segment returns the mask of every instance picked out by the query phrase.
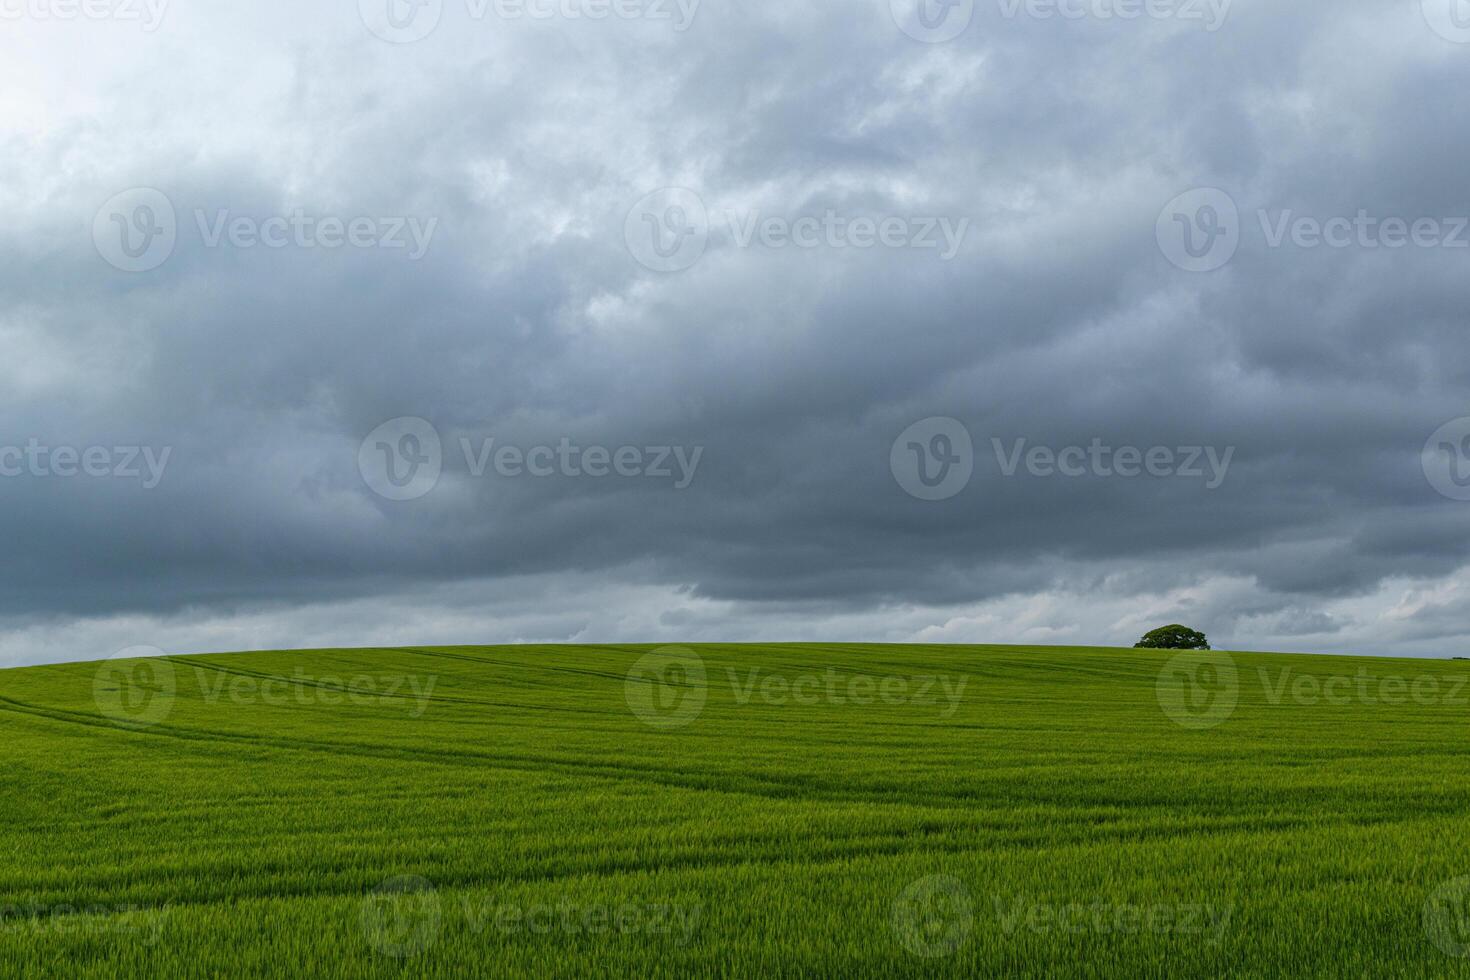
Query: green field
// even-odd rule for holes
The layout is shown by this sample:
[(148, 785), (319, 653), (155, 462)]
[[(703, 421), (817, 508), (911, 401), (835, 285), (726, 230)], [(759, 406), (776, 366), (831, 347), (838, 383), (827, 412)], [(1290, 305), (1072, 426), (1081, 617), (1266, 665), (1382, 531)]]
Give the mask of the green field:
[(1121, 650), (1116, 649), (785, 644), (676, 647), (551, 646), (291, 651), (0, 670), (0, 976), (629, 976), (1465, 976), (1470, 920), (1470, 662)]

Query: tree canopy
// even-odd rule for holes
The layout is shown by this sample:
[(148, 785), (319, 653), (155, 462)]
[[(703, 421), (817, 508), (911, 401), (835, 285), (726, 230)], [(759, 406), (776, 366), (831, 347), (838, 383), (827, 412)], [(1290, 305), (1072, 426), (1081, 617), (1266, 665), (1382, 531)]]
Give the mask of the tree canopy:
[(1179, 624), (1171, 624), (1146, 632), (1134, 648), (1202, 650), (1209, 650), (1210, 646), (1204, 633)]

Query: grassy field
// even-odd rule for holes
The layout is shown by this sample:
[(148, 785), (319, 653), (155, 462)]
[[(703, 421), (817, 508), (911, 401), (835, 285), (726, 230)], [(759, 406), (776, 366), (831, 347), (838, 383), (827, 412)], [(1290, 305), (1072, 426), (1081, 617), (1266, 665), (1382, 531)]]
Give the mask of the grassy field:
[(1054, 648), (798, 645), (659, 647), (612, 646), (325, 650), (127, 660), (0, 671), (0, 976), (852, 976), (1462, 976), (1470, 939), (1470, 662)]

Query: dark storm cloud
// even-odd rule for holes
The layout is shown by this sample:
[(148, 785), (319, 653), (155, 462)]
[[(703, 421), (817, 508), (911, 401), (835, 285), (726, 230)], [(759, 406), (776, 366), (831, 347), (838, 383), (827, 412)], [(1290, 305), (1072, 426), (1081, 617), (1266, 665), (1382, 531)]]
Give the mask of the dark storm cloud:
[[(1191, 609), (1240, 643), (1306, 636), (1352, 650), (1354, 611), (1322, 605), (1452, 581), (1465, 562), (1470, 506), (1434, 492), (1419, 464), (1424, 440), (1445, 421), (1467, 413), (1466, 250), (1269, 247), (1256, 212), (1446, 218), (1466, 210), (1460, 173), (1470, 49), (1436, 37), (1414, 8), (1236, 3), (1218, 32), (1176, 21), (1033, 20), (982, 2), (965, 34), (934, 46), (905, 37), (883, 4), (771, 10), (704, 4), (687, 32), (641, 23), (447, 23), (417, 45), (381, 43), (349, 11), (295, 25), (283, 50), (266, 25), (181, 20), (74, 82), (80, 101), (58, 97), (33, 63), (44, 125), (18, 109), (0, 143), (15, 166), (0, 237), (5, 444), (170, 448), (162, 482), (24, 476), (0, 479), (0, 525), (13, 557), (0, 567), (0, 613), (27, 624), (137, 615), (199, 626), (181, 642), (230, 644), (208, 624), (371, 600), (422, 611), (422, 636), (448, 635), (475, 595), (494, 609), (463, 640), (529, 639), (660, 627), (688, 638), (821, 631), (826, 616), (905, 639), (996, 602), (973, 629), (1001, 641), (1035, 625), (1023, 603), (1086, 594), (1113, 609), (1055, 625), (1065, 641), (1123, 642), (1139, 609)], [(472, 475), (460, 445), (703, 447), (689, 487), (658, 478)], [(435, 222), (427, 250), (207, 247), (195, 212), (262, 221), (300, 209), (315, 218), (368, 216)], [(952, 261), (925, 249), (742, 246), (742, 221), (828, 214), (968, 222)], [(1005, 475), (991, 440), (1006, 446), (1206, 447), (1232, 456), (1223, 478)], [(130, 275), (107, 266), (90, 236), (98, 206), (130, 186), (163, 189), (178, 213), (178, 245), (162, 267)], [(1161, 207), (1183, 191), (1221, 187), (1240, 208), (1241, 247), (1226, 267), (1201, 275), (1170, 265), (1154, 235)], [(444, 476), (427, 496), (395, 502), (373, 494), (357, 468), (359, 445), (381, 422), (405, 415), (430, 420), (444, 443)], [(974, 477), (956, 497), (930, 503), (904, 493), (889, 466), (890, 447), (910, 424), (935, 415), (961, 419), (975, 442)], [(624, 221), (644, 194), (668, 186), (693, 189), (709, 213), (709, 247), (687, 270), (654, 273), (629, 254)], [(572, 581), (665, 590), (669, 607), (620, 625), (566, 611)], [(1376, 652), (1462, 634), (1425, 599), (1422, 627), (1361, 629)], [(350, 618), (311, 614), (312, 634), (360, 641)]]

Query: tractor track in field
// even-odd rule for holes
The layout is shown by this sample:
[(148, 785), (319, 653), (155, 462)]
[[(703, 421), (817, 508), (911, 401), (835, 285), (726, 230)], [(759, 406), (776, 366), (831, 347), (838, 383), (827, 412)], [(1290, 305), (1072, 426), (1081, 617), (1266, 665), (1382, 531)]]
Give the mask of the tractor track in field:
[(428, 694), (417, 694), (387, 693), (377, 690), (364, 690), (345, 685), (324, 682), (318, 678), (295, 678), (272, 673), (225, 666), (200, 658), (174, 660), (170, 662), (203, 667), (223, 673), (239, 676), (277, 681), (300, 687), (330, 690), (367, 697), (409, 701), (417, 703), (425, 701), (440, 703), (524, 710), (549, 710), (580, 714), (607, 715), (606, 711), (557, 705), (532, 705), (482, 699)]
[[(120, 726), (100, 717), (33, 705), (0, 696), (0, 710), (36, 716), (64, 724), (85, 726), (109, 732), (170, 739), (175, 741), (342, 755), (418, 763), (459, 766), (474, 765), (505, 771), (587, 778), (797, 803), (881, 806), (910, 806), (913, 801), (903, 799), (902, 787), (895, 786), (890, 790), (856, 790), (849, 786), (814, 786), (809, 775), (795, 775), (785, 778), (745, 773), (698, 773), (640, 765), (626, 765), (549, 756), (491, 754), (457, 750), (304, 739), (159, 725), (140, 730)], [(1001, 805), (1007, 801), (972, 792), (960, 794), (932, 792), (925, 797), (924, 805), (937, 811), (955, 810), (972, 812), (977, 805)], [(1110, 838), (1119, 843), (1160, 836), (1205, 830), (1196, 820), (1175, 825), (1156, 825), (1132, 830), (1117, 829)], [(1209, 820), (1216, 832), (1228, 832), (1238, 822), (1236, 817), (1222, 816)], [(1150, 802), (1153, 807), (1169, 808), (1179, 801), (1162, 799)], [(999, 834), (1013, 833), (1007, 825), (998, 822), (990, 829)], [(1088, 839), (1097, 839), (1096, 823), (1089, 823)], [(1275, 829), (1290, 830), (1296, 825), (1288, 820)], [(1036, 835), (1034, 840), (1055, 839), (1055, 827), (1047, 837)], [(1019, 844), (1031, 838), (1023, 834), (1016, 839)]]
[[(478, 764), (506, 770), (601, 778), (771, 799), (810, 799), (818, 801), (881, 804), (897, 802), (887, 794), (860, 793), (838, 788), (813, 795), (810, 780), (800, 775), (784, 778), (768, 776), (713, 774), (699, 776), (671, 768), (665, 769), (526, 754), (498, 755), (458, 750), (291, 738), (275, 735), (251, 734), (157, 724), (144, 728), (131, 728), (97, 716), (34, 705), (0, 696), (0, 710), (40, 717), (63, 724), (81, 725), (106, 731), (192, 742), (228, 743), (251, 747), (339, 754), (450, 765)], [(942, 798), (957, 807), (965, 805), (964, 797)]]
[[(855, 860), (893, 858), (916, 853), (927, 855), (979, 855), (1012, 850), (1030, 850), (1043, 845), (1059, 850), (1081, 850), (1136, 844), (1177, 836), (1229, 835), (1249, 831), (1295, 832), (1313, 828), (1307, 820), (1237, 818), (1221, 822), (1188, 822), (1172, 828), (1155, 824), (1104, 829), (1081, 820), (1069, 825), (1076, 832), (1059, 838), (1054, 827), (1048, 835), (1036, 832), (1020, 820), (967, 829), (974, 831), (989, 830), (983, 842), (944, 839), (945, 827), (885, 829), (839, 837), (822, 836), (828, 850), (793, 858), (774, 853), (732, 855), (726, 842), (716, 839), (699, 840), (689, 851), (652, 864), (644, 853), (634, 857), (610, 857), (576, 868), (548, 868), (493, 876), (419, 867), (414, 872), (430, 878), (435, 889), (491, 889), (510, 885), (543, 884), (590, 877), (607, 878), (687, 871), (717, 871), (742, 867), (842, 868)], [(250, 900), (297, 899), (358, 899), (374, 893), (372, 888), (305, 888), (257, 887), (251, 893)], [(67, 882), (72, 887), (79, 885), (103, 891), (137, 882), (135, 871), (118, 874), (100, 874)], [(233, 899), (233, 895), (197, 895), (171, 898), (162, 906), (138, 906), (139, 911), (209, 906)], [(296, 860), (284, 859), (274, 862), (251, 861), (251, 870), (288, 873), (300, 867)], [(1386, 818), (1373, 824), (1413, 822)], [(210, 871), (213, 866), (200, 864), (194, 871)], [(779, 848), (780, 841), (772, 839), (765, 842)], [(628, 844), (630, 850), (642, 849), (636, 843)]]

